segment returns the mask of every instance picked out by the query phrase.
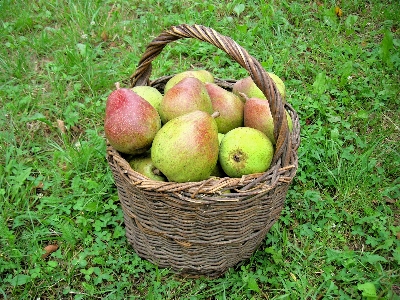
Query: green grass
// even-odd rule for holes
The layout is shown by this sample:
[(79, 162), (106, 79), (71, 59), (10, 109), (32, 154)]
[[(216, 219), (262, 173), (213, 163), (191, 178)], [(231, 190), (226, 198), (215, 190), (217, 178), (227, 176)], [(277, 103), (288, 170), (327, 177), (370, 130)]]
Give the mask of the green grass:
[[(240, 1), (115, 1), (18, 1), (2, 0), (0, 4), (0, 226), (0, 298), (9, 299), (278, 299), (400, 299), (400, 99), (400, 5), (398, 1), (341, 1), (342, 18), (335, 16), (335, 1), (256, 1), (254, 5)], [(298, 112), (302, 128), (298, 173), (290, 189), (282, 216), (267, 235), (262, 245), (247, 262), (230, 270), (222, 277), (214, 280), (181, 278), (138, 257), (126, 241), (122, 213), (110, 170), (105, 159), (105, 143), (103, 124), (105, 102), (116, 81), (127, 82), (147, 44), (165, 28), (181, 23), (203, 24), (231, 37), (257, 58), (268, 71), (272, 71), (285, 80), (288, 100)], [(180, 40), (167, 46), (153, 64), (153, 79), (188, 69), (193, 65), (207, 69), (220, 78), (243, 78), (247, 73), (214, 46), (191, 40)], [(43, 247), (55, 243), (60, 247), (46, 259), (42, 259)]]

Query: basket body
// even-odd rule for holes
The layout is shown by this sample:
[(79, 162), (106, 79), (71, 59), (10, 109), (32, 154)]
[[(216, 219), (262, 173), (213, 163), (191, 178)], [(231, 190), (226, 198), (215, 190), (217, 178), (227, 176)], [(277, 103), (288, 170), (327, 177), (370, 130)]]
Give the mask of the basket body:
[[(250, 257), (260, 245), (271, 227), (279, 217), (284, 205), (288, 189), (296, 173), (298, 162), (297, 150), (300, 142), (300, 127), (297, 112), (287, 103), (284, 108), (290, 113), (293, 123), (293, 132), (287, 136), (284, 144), (285, 164), (280, 156), (265, 173), (247, 175), (240, 178), (222, 178), (214, 177), (201, 182), (178, 183), (153, 181), (143, 175), (133, 171), (123, 156), (110, 145), (107, 146), (107, 159), (114, 178), (123, 211), (127, 239), (138, 255), (163, 268), (167, 268), (187, 276), (199, 276), (218, 277), (230, 268)], [(164, 77), (148, 83), (162, 91), (169, 77)], [(232, 89), (234, 80), (215, 80), (218, 85), (228, 90)]]

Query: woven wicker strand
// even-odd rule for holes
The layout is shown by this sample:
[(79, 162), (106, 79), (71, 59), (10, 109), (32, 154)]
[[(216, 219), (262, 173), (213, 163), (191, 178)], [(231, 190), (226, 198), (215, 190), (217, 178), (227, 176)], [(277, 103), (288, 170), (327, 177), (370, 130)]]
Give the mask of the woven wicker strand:
[[(300, 142), (300, 129), (298, 116), (294, 109), (288, 104), (283, 105), (280, 94), (273, 81), (255, 58), (230, 38), (219, 34), (213, 29), (199, 25), (190, 25), (183, 24), (166, 30), (148, 44), (131, 79), (131, 86), (150, 85), (162, 91), (170, 76), (166, 76), (150, 81), (152, 62), (167, 44), (182, 38), (193, 38), (210, 43), (223, 50), (235, 61), (247, 70), (257, 85), (267, 97), (274, 118), (275, 132), (277, 143), (272, 165), (268, 171), (263, 173), (246, 175), (239, 178), (223, 178), (213, 177), (203, 181), (182, 183), (154, 181), (132, 170), (125, 158), (108, 143), (107, 147), (107, 159), (114, 178), (123, 211), (127, 239), (138, 255), (156, 264), (160, 267), (165, 267), (184, 275), (193, 277), (200, 276), (217, 277), (232, 267), (250, 257), (260, 245), (268, 231), (280, 216), (288, 189), (296, 173), (298, 162), (297, 152)], [(216, 84), (230, 91), (236, 80), (224, 80), (216, 78)], [(289, 133), (286, 118), (285, 107), (293, 120), (293, 132)]]

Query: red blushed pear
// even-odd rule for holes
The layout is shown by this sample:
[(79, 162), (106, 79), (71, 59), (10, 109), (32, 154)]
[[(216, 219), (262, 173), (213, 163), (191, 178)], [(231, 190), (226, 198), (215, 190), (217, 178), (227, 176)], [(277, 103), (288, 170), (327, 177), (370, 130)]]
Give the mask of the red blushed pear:
[(169, 181), (180, 182), (200, 181), (208, 178), (215, 167), (218, 160), (219, 145), (218, 136), (218, 129), (214, 118), (217, 114), (211, 115), (205, 112), (197, 110), (175, 118), (166, 123), (155, 136), (151, 149), (151, 158), (155, 167), (165, 175)]
[(224, 134), (235, 128), (243, 126), (243, 112), (244, 104), (240, 98), (236, 95), (226, 90), (214, 83), (206, 83), (205, 86), (211, 99), (213, 110), (220, 113), (219, 117), (215, 119), (218, 126), (219, 132)]
[[(269, 138), (271, 142), (275, 145), (276, 143), (274, 135), (274, 124), (268, 101), (264, 99), (254, 98), (250, 98), (245, 101), (244, 107), (244, 126), (252, 128), (257, 129), (265, 134)], [(288, 123), (289, 131), (291, 132), (293, 128), (292, 120), (288, 112), (285, 110)]]
[(117, 89), (110, 94), (107, 100), (105, 112), (104, 128), (106, 137), (111, 145), (120, 152), (133, 155), (143, 153), (150, 148), (155, 135), (161, 127), (161, 120), (159, 114), (152, 105), (130, 89), (120, 88), (117, 82)]
[(254, 98), (250, 98), (245, 101), (244, 107), (244, 126), (252, 128), (257, 129), (265, 134), (270, 140), (275, 145), (274, 131), (274, 127), (273, 118), (270, 110), (269, 103), (264, 99)]
[(198, 110), (206, 112), (211, 115), (213, 111), (211, 100), (205, 87), (203, 82), (196, 78), (192, 77), (188, 77), (181, 80), (167, 91), (161, 101), (159, 109), (160, 116), (163, 124), (165, 124), (172, 119), (190, 112)]

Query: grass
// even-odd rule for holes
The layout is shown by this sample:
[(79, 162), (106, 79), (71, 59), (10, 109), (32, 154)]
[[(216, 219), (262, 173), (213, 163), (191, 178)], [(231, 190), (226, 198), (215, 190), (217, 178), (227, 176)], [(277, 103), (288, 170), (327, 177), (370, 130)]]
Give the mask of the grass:
[[(400, 5), (398, 1), (341, 1), (342, 17), (336, 15), (334, 1), (257, 1), (253, 4), (236, 1), (98, 1), (4, 1), (0, 2), (0, 123), (0, 298), (9, 299), (289, 299), (400, 299), (400, 128), (399, 116), (400, 92)], [(147, 44), (165, 28), (182, 23), (203, 24), (231, 37), (257, 58), (268, 71), (272, 71), (285, 80), (289, 102), (295, 107), (301, 119), (302, 141), (299, 151), (299, 170), (287, 196), (286, 205), (279, 220), (268, 233), (262, 245), (249, 260), (230, 270), (222, 277), (214, 280), (181, 278), (138, 257), (126, 241), (121, 208), (110, 171), (105, 160), (105, 142), (103, 128), (105, 101), (116, 81), (127, 82)], [(180, 40), (167, 46), (154, 63), (152, 78), (176, 73), (193, 65), (210, 70), (216, 77), (240, 79), (248, 74), (214, 46), (191, 40)], [(43, 260), (44, 247), (56, 243), (59, 249)]]

